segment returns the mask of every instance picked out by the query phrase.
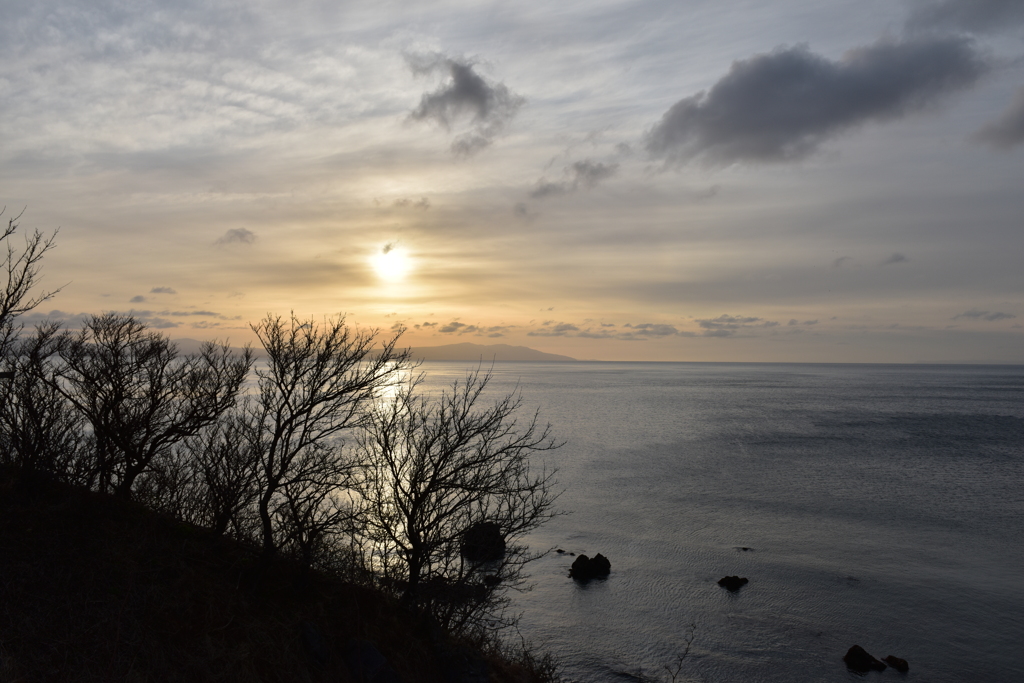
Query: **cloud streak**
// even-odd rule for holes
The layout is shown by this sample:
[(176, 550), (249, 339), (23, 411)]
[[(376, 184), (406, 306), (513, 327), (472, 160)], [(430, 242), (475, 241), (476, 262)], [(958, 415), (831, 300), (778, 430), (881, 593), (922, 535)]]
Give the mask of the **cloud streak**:
[(992, 312), (985, 310), (972, 309), (960, 314), (953, 316), (952, 320), (962, 319), (960, 318), (979, 319), (990, 321), (994, 321), (1017, 318), (1015, 315), (1003, 312)]
[(850, 129), (871, 122), (893, 120), (927, 107), (943, 96), (971, 86), (990, 68), (969, 39), (957, 36), (929, 37), (900, 40), (885, 39), (848, 52), (837, 62), (815, 54), (804, 46), (785, 47), (733, 63), (729, 72), (707, 91), (677, 101), (646, 134), (645, 146), (650, 155), (675, 165), (697, 158), (716, 164), (743, 162), (783, 162), (799, 160), (815, 152), (822, 143)]
[(909, 29), (926, 29), (959, 30), (980, 33), (997, 31), (1024, 24), (1024, 4), (1018, 0), (940, 0), (936, 2), (919, 3), (906, 22)]

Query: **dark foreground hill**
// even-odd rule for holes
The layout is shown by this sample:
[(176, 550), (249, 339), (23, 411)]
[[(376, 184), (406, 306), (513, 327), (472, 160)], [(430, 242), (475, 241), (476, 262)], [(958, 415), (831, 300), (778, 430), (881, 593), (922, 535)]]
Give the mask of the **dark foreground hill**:
[(160, 516), (132, 502), (31, 479), (0, 467), (0, 682), (69, 681), (183, 681), (417, 682), (538, 681), (553, 680), (543, 664), (522, 653), (515, 663), (492, 647), (460, 643), (404, 611), (379, 592), (282, 561), (261, 564), (254, 550), (207, 531)]

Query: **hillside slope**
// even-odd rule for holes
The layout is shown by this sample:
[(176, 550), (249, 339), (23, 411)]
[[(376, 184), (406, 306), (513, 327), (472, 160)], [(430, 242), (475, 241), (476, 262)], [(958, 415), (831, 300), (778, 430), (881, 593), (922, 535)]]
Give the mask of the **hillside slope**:
[(206, 531), (161, 516), (132, 503), (89, 492), (42, 482), (0, 467), (0, 655), (0, 681), (333, 681), (423, 682), (446, 681), (542, 681), (544, 677), (494, 654), (456, 642), (399, 608), (378, 592), (281, 561), (261, 563), (252, 549)]

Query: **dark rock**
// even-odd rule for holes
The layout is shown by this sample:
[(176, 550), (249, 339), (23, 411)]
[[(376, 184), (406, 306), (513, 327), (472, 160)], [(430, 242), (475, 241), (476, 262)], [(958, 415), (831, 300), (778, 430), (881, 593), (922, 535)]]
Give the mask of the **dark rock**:
[(329, 652), (323, 637), (317, 628), (311, 623), (303, 620), (300, 624), (301, 638), (304, 648), (311, 661), (318, 667), (323, 667), (329, 662)]
[(610, 561), (599, 552), (593, 559), (584, 554), (579, 555), (574, 561), (570, 570), (570, 577), (580, 581), (585, 582), (597, 578), (606, 578), (610, 573)]
[(744, 577), (734, 576), (725, 576), (717, 582), (719, 586), (725, 588), (731, 592), (735, 592), (748, 583), (748, 579)]
[(491, 522), (479, 522), (468, 527), (463, 533), (461, 548), (461, 554), (466, 558), (475, 562), (485, 562), (501, 560), (504, 555), (506, 546), (504, 537), (498, 524)]
[(900, 673), (907, 673), (909, 670), (909, 665), (907, 661), (901, 658), (896, 657), (892, 655), (887, 655), (882, 661), (886, 663)]
[(882, 671), (886, 668), (886, 664), (873, 657), (858, 645), (853, 645), (842, 659), (849, 669), (855, 672), (864, 673), (870, 671)]

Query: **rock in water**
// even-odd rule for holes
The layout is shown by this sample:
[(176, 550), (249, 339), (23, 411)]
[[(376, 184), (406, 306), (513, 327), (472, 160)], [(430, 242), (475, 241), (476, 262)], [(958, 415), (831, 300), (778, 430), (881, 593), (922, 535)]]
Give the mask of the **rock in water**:
[(468, 527), (463, 533), (461, 548), (461, 554), (468, 559), (475, 562), (487, 562), (500, 560), (504, 555), (506, 546), (504, 537), (498, 524), (493, 522), (479, 522)]
[(892, 655), (887, 655), (882, 661), (886, 663), (900, 673), (907, 673), (909, 670), (909, 665), (907, 661), (901, 658), (896, 657)]
[(847, 652), (843, 659), (849, 669), (855, 672), (864, 673), (872, 670), (877, 671), (881, 671), (886, 668), (886, 664), (873, 657), (860, 646), (855, 644)]
[(580, 581), (585, 582), (597, 578), (606, 578), (610, 573), (610, 561), (599, 552), (594, 558), (590, 558), (586, 555), (580, 554), (573, 563), (570, 572), (570, 577)]
[(726, 576), (718, 581), (718, 585), (732, 592), (736, 592), (750, 581), (745, 577), (733, 576)]

